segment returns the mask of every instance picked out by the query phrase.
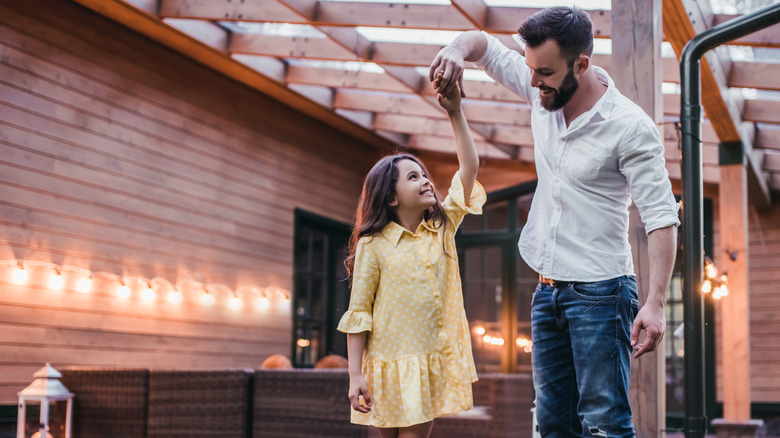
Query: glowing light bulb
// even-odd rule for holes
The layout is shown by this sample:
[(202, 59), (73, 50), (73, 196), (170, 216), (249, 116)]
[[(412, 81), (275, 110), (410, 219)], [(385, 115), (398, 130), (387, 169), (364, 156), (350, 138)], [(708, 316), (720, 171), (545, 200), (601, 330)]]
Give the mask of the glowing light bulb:
[(485, 333), (485, 328), (481, 326), (479, 326), (475, 328), (475, 333), (478, 335), (484, 335)]
[(701, 292), (707, 294), (705, 293), (710, 293), (712, 290), (712, 284), (710, 280), (704, 280), (704, 281), (701, 286)]
[(131, 291), (131, 290), (127, 285), (123, 284), (117, 289), (117, 295), (121, 298), (125, 299), (130, 297), (132, 292)]
[(141, 296), (142, 300), (148, 302), (149, 302), (153, 301), (156, 297), (156, 293), (152, 287), (150, 286), (149, 286), (143, 290)]
[(298, 339), (296, 344), (297, 344), (298, 347), (305, 348), (310, 346), (310, 341), (307, 339), (306, 339), (300, 338), (302, 339)]
[(215, 302), (215, 298), (213, 295), (208, 292), (204, 292), (201, 297), (201, 302), (203, 305), (210, 306), (214, 304)]
[(717, 277), (718, 271), (714, 264), (709, 263), (705, 265), (705, 271), (706, 275), (709, 279), (713, 279)]
[(260, 295), (255, 301), (255, 306), (260, 310), (265, 311), (269, 309), (271, 304), (271, 302), (268, 297), (264, 296), (266, 295)]
[(55, 274), (54, 274), (50, 277), (49, 284), (50, 289), (55, 290), (60, 290), (64, 287), (65, 281), (60, 272), (56, 270)]
[(172, 304), (178, 305), (179, 304), (183, 301), (183, 295), (177, 290), (172, 290), (167, 296), (167, 300)]
[(486, 343), (492, 343), (492, 336), (486, 334), (486, 335), (483, 336), (483, 341)]
[(718, 300), (722, 298), (723, 295), (722, 294), (720, 285), (713, 290), (713, 298)]
[(78, 280), (77, 285), (76, 283), (76, 288), (79, 292), (86, 293), (90, 292), (91, 290), (92, 284), (92, 280), (91, 276), (89, 277), (84, 277)]
[(234, 296), (229, 299), (228, 303), (228, 307), (232, 309), (233, 310), (240, 310), (243, 306), (243, 302), (238, 296)]
[(726, 284), (721, 284), (720, 289), (720, 293), (721, 297), (724, 297), (728, 295), (728, 291), (729, 292), (727, 287)]
[(29, 276), (29, 274), (24, 268), (21, 264), (14, 270), (13, 277), (13, 282), (20, 285), (26, 283)]

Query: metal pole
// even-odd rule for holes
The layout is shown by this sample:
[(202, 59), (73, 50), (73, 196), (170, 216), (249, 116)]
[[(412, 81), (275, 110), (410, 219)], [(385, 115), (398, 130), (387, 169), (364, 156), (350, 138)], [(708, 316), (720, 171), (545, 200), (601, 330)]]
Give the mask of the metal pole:
[(684, 338), (685, 346), (685, 415), (684, 430), (686, 438), (702, 438), (706, 431), (704, 370), (703, 315), (703, 299), (700, 293), (703, 272), (703, 217), (701, 139), (700, 60), (706, 52), (719, 45), (780, 22), (780, 2), (718, 25), (698, 35), (688, 42), (682, 51), (680, 68), (681, 78), (681, 111), (682, 147), (681, 177), (683, 189), (683, 228), (685, 235), (683, 245)]

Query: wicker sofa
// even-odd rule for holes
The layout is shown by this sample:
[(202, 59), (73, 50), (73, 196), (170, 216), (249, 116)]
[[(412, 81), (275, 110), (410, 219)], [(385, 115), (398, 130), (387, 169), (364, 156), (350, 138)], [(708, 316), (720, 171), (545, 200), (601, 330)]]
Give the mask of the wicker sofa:
[[(349, 406), (346, 396), (348, 376), (344, 369), (247, 370), (241, 369), (191, 370), (80, 368), (62, 369), (62, 383), (74, 393), (73, 436), (81, 438), (106, 437), (203, 437), (248, 438), (377, 437), (375, 430), (349, 423)], [(530, 437), (533, 393), (529, 375), (483, 375), (474, 386), (475, 404), (479, 406), (473, 412), (437, 419), (432, 433), (432, 438), (481, 438)]]

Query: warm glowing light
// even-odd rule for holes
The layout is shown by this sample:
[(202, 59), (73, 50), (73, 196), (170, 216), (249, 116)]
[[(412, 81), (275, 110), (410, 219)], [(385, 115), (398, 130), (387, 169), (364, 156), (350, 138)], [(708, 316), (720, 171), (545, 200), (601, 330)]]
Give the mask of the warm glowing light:
[(156, 293), (154, 290), (151, 286), (149, 286), (143, 290), (141, 296), (142, 300), (148, 302), (154, 301), (156, 297)]
[(310, 346), (310, 342), (308, 339), (304, 339), (302, 338), (297, 340), (297, 346), (301, 348), (305, 348)]
[(504, 345), (505, 342), (503, 338), (490, 336), (491, 335), (485, 335), (482, 340), (486, 343), (499, 346)]
[(85, 293), (87, 293), (91, 291), (92, 283), (92, 278), (90, 277), (84, 277), (80, 279), (79, 279), (76, 285), (76, 289), (80, 292)]
[(722, 293), (722, 288), (720, 285), (713, 290), (713, 298), (716, 299), (720, 299), (724, 296)]
[(204, 305), (210, 306), (214, 304), (216, 300), (214, 296), (208, 292), (204, 292), (201, 297), (201, 303)]
[(183, 295), (177, 290), (172, 290), (167, 296), (167, 300), (172, 304), (173, 304), (177, 305), (181, 303), (183, 299)]
[(718, 271), (714, 264), (708, 262), (705, 266), (705, 272), (706, 276), (710, 279), (713, 279), (717, 277), (718, 273)]
[(728, 280), (727, 275), (726, 276), (725, 274), (720, 277), (721, 284), (727, 284)]
[(684, 357), (685, 352), (684, 349), (681, 349), (677, 351), (677, 356), (680, 357)]
[(243, 306), (243, 302), (238, 296), (234, 296), (229, 299), (228, 303), (228, 307), (234, 310), (238, 310), (242, 308)]
[(123, 284), (117, 289), (117, 295), (121, 298), (125, 299), (130, 297), (132, 292), (131, 291), (131, 290), (127, 285)]
[(477, 326), (475, 329), (475, 333), (480, 336), (485, 334), (485, 328), (481, 326)]
[(702, 293), (710, 293), (712, 290), (712, 282), (709, 280), (704, 280), (704, 282), (702, 284), (701, 289)]
[(25, 284), (29, 276), (28, 270), (27, 272), (21, 264), (14, 270), (13, 277), (13, 282), (16, 284)]
[(269, 309), (271, 304), (271, 301), (264, 295), (260, 295), (255, 301), (255, 305), (259, 310), (263, 310), (264, 311)]
[(65, 281), (60, 272), (56, 270), (55, 274), (54, 274), (50, 277), (49, 284), (50, 289), (55, 290), (60, 290), (64, 287)]
[[(34, 433), (31, 437), (32, 438), (41, 438), (40, 429), (38, 432)], [(46, 438), (53, 438), (53, 436), (51, 433), (47, 432), (46, 433)]]

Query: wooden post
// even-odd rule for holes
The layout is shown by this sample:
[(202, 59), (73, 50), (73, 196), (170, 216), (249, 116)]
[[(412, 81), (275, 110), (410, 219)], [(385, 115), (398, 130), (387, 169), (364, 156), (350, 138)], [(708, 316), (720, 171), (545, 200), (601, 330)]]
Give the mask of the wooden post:
[(720, 312), (722, 360), (722, 375), (727, 377), (722, 380), (723, 396), (723, 420), (731, 422), (749, 421), (751, 417), (750, 345), (748, 283), (747, 176), (745, 165), (739, 164), (720, 165), (719, 210), (721, 245), (721, 256), (718, 263), (721, 273), (728, 273), (728, 295), (721, 300), (719, 307)]
[[(618, 0), (612, 0), (612, 59), (622, 59), (620, 66), (612, 66), (610, 73), (617, 87), (623, 94), (641, 107), (658, 124), (662, 121), (663, 113), (661, 88), (662, 78), (662, 60), (660, 50), (662, 39), (662, 0), (638, 0), (629, 2)], [(630, 394), (636, 436), (644, 438), (665, 436), (665, 420), (665, 350), (662, 344), (656, 352), (633, 361)], [(645, 228), (639, 217), (636, 207), (632, 204), (630, 210), (629, 242), (632, 248), (635, 272), (637, 276), (640, 305), (646, 301), (649, 281), (649, 261)]]

